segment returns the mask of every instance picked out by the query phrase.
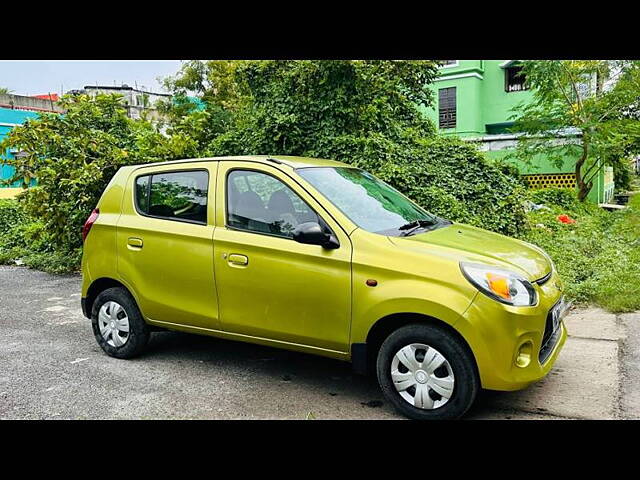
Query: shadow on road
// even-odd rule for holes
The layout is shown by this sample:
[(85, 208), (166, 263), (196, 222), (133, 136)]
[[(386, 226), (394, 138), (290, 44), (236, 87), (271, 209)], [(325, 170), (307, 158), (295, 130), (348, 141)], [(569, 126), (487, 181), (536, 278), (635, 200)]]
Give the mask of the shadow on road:
[(258, 345), (178, 332), (156, 332), (152, 336), (147, 349), (141, 359), (160, 363), (189, 362), (200, 362), (228, 376), (245, 375), (255, 378), (260, 384), (267, 385), (277, 382), (290, 382), (304, 390), (333, 397), (338, 396), (363, 407), (386, 410), (386, 416), (396, 415), (390, 405), (385, 404), (375, 376), (364, 376), (353, 373), (350, 363), (309, 354), (289, 351)]
[(305, 375), (312, 377), (316, 375), (361, 378), (365, 377), (353, 374), (349, 363), (309, 354), (294, 352), (248, 343), (178, 332), (154, 332), (143, 357), (164, 361), (173, 360), (195, 360), (214, 364), (218, 367), (229, 367), (250, 369), (254, 371), (272, 372), (279, 371), (284, 375), (288, 374)]
[[(258, 345), (178, 332), (158, 332), (153, 334), (147, 350), (141, 359), (160, 363), (191, 362), (199, 362), (232, 376), (242, 372), (257, 378), (266, 384), (276, 381), (283, 382), (293, 382), (303, 389), (321, 391), (332, 396), (341, 396), (350, 401), (357, 402), (363, 407), (369, 407), (372, 419), (385, 411), (385, 417), (393, 416), (402, 419), (383, 398), (376, 379), (373, 375), (365, 376), (354, 374), (349, 363), (313, 355), (289, 351)], [(494, 418), (503, 418), (508, 419), (518, 415), (513, 412), (501, 410), (497, 416), (494, 404), (504, 398), (505, 393), (482, 390), (479, 394), (476, 402), (465, 417), (473, 419), (486, 417), (489, 413)]]

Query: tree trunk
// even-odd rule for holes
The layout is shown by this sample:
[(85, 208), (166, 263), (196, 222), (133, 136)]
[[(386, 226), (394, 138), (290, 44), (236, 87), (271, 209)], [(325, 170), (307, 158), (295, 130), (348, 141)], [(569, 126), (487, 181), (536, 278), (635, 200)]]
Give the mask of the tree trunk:
[(587, 160), (588, 154), (588, 141), (587, 137), (583, 134), (582, 141), (582, 153), (575, 166), (576, 182), (578, 190), (578, 199), (582, 202), (586, 200), (587, 196), (590, 191), (592, 186), (592, 182), (585, 183), (582, 174), (582, 168)]

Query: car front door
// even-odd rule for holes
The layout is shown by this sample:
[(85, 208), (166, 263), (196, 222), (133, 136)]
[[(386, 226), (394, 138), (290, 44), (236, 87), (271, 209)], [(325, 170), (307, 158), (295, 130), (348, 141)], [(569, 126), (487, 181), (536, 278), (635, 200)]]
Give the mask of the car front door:
[(214, 211), (213, 204), (217, 162), (152, 167), (134, 171), (128, 182), (124, 195), (123, 209), (117, 227), (118, 271), (122, 281), (135, 292), (143, 314), (150, 320), (180, 325), (211, 329), (219, 328), (217, 299), (215, 290), (212, 247), (214, 224)]
[[(344, 353), (348, 351), (351, 310), (351, 244), (349, 238), (336, 222), (323, 210), (320, 204), (289, 176), (278, 169), (259, 163), (235, 161), (220, 162), (216, 192), (217, 218), (214, 236), (214, 261), (221, 322), (224, 330), (233, 333)], [(340, 244), (339, 248), (330, 250), (317, 245), (301, 244), (292, 239), (293, 229), (300, 223), (318, 221), (320, 217), (333, 232)]]

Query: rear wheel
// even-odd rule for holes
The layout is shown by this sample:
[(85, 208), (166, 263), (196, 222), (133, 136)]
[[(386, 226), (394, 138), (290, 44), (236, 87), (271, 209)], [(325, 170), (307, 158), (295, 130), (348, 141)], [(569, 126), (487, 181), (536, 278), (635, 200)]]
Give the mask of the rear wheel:
[(92, 311), (92, 326), (96, 340), (105, 353), (113, 357), (127, 359), (140, 354), (145, 348), (150, 336), (150, 330), (143, 318), (134, 300), (126, 290), (119, 287), (107, 289), (99, 294), (93, 304)]
[(474, 359), (465, 346), (457, 337), (443, 329), (432, 325), (420, 324), (412, 324), (400, 328), (387, 337), (380, 348), (377, 359), (377, 375), (379, 383), (386, 398), (402, 413), (411, 419), (453, 419), (461, 417), (473, 403), (479, 389), (479, 382), (475, 367)]

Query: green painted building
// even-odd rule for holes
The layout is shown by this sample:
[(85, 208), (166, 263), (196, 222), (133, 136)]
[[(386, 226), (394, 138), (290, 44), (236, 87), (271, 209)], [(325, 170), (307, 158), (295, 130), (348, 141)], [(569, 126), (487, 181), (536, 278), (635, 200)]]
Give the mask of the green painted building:
[[(502, 159), (517, 144), (517, 136), (507, 131), (513, 124), (513, 108), (531, 101), (533, 96), (526, 83), (517, 60), (446, 60), (440, 68), (440, 74), (431, 86), (435, 94), (435, 108), (425, 110), (425, 114), (434, 121), (441, 134), (458, 136), (467, 141), (475, 142), (489, 159)], [(574, 159), (567, 158), (561, 168), (544, 158), (539, 158), (531, 165), (513, 160), (533, 188), (552, 186), (568, 187), (575, 186)], [(612, 201), (614, 187), (612, 167), (605, 167), (594, 181), (594, 186), (589, 196), (592, 201), (602, 203)], [(579, 141), (580, 135), (578, 131), (567, 130), (558, 141)]]

